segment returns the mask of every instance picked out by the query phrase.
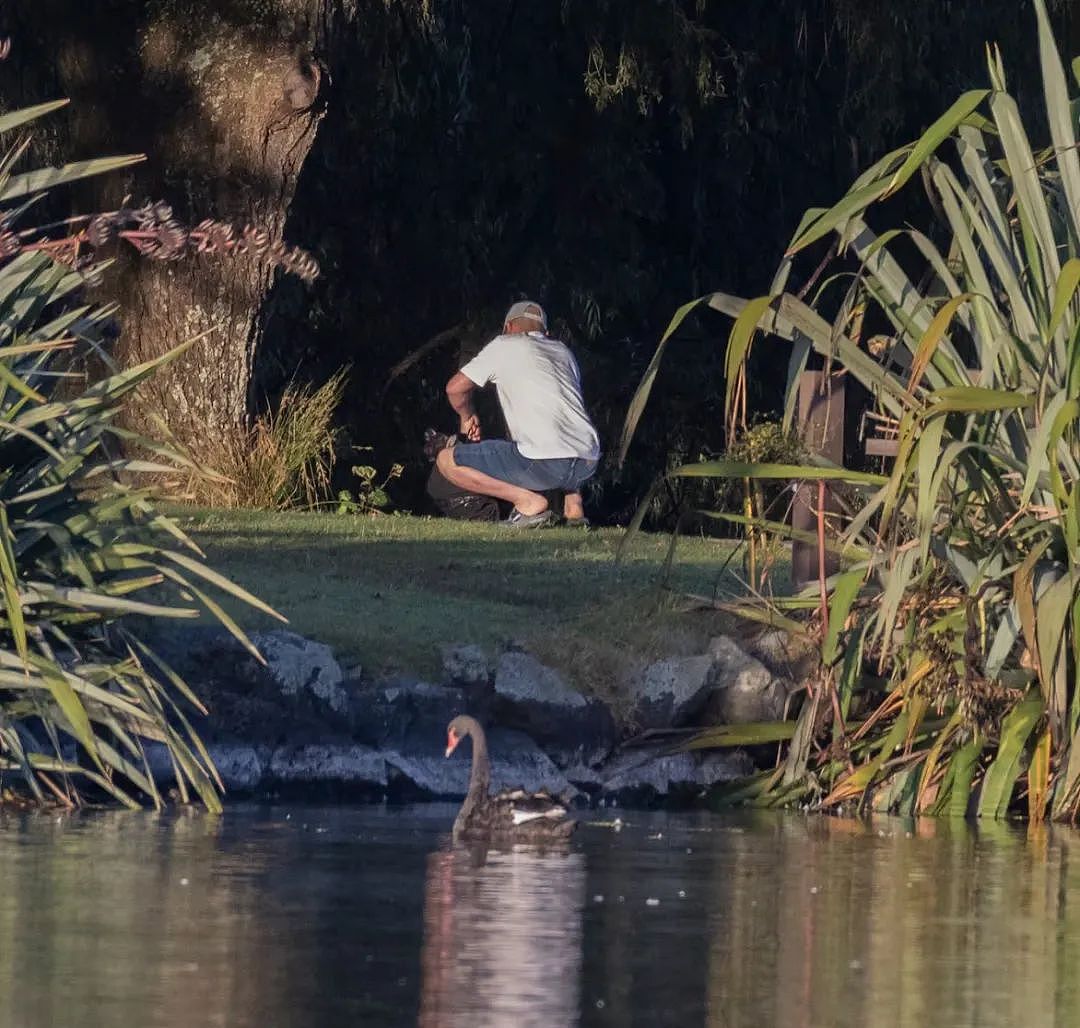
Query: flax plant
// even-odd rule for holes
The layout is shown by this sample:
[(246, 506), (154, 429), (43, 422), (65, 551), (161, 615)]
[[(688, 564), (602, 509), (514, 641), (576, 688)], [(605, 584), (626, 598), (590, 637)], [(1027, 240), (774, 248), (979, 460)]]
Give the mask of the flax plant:
[[(272, 615), (274, 611), (205, 565), (198, 547), (152, 506), (150, 489), (128, 484), (200, 469), (180, 451), (125, 431), (118, 420), (124, 403), (145, 380), (185, 348), (143, 365), (124, 369), (114, 366), (103, 338), (112, 310), (80, 299), (83, 285), (108, 267), (94, 252), (103, 239), (87, 239), (85, 219), (21, 230), (20, 219), (45, 190), (133, 163), (138, 157), (116, 157), (27, 172), (15, 172), (26, 140), (10, 141), (11, 135), (61, 104), (53, 103), (0, 115), (0, 135), (10, 146), (0, 165), (0, 802), (14, 795), (73, 806), (97, 797), (132, 806), (164, 803), (146, 754), (151, 743), (164, 745), (180, 799), (220, 809), (221, 782), (194, 725), (205, 712), (193, 690), (151, 649), (142, 626), (159, 618), (191, 620), (206, 612), (219, 620), (260, 660), (258, 653), (214, 597), (223, 591)], [(170, 260), (201, 244), (203, 236), (146, 217), (132, 229), (120, 212), (105, 218), (121, 237), (127, 231), (147, 256)], [(292, 270), (310, 271), (301, 254), (277, 253), (267, 257), (296, 265)], [(96, 379), (87, 368), (104, 369)]]
[[(704, 303), (735, 318), (727, 347), (728, 407), (758, 332), (791, 344), (785, 420), (792, 420), (800, 375), (813, 353), (870, 390), (877, 419), (893, 429), (898, 454), (881, 474), (819, 461), (790, 465), (714, 461), (683, 466), (673, 476), (846, 482), (862, 496), (828, 546), (841, 557), (841, 568), (824, 583), (826, 607), (819, 615), (818, 586), (793, 597), (733, 601), (732, 610), (817, 640), (821, 673), (809, 683), (784, 761), (746, 787), (741, 796), (767, 803), (795, 801), (826, 807), (855, 804), (908, 813), (948, 813), (1000, 817), (1021, 806), (1031, 818), (1075, 818), (1080, 807), (1080, 493), (1080, 157), (1077, 147), (1078, 100), (1072, 98), (1043, 0), (1034, 0), (1050, 145), (1033, 149), (996, 48), (988, 48), (989, 88), (966, 92), (915, 142), (889, 153), (859, 177), (838, 204), (806, 212), (766, 294), (748, 300), (715, 293), (679, 309), (627, 413), (624, 453), (668, 342), (691, 308)], [(871, 228), (884, 200), (921, 179), (939, 223), (931, 230)], [(828, 244), (842, 270), (811, 295), (796, 295), (787, 288), (794, 265), (812, 246)], [(881, 328), (867, 339), (855, 325)], [(1080, 84), (1080, 59), (1071, 69)]]

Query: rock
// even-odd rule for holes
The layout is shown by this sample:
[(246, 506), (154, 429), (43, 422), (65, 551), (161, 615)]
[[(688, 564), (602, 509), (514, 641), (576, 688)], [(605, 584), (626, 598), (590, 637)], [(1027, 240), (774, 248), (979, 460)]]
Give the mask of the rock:
[[(46, 741), (47, 737), (39, 721), (35, 718), (31, 721), (19, 719), (11, 723), (22, 747), (28, 752), (44, 753), (49, 751), (50, 746)], [(63, 759), (77, 763), (78, 758), (76, 746), (67, 738), (61, 743), (63, 754)]]
[(460, 713), (473, 712), (464, 701), (460, 690), (401, 678), (383, 680), (353, 691), (350, 697), (350, 722), (354, 739), (366, 745), (406, 752), (441, 753), (445, 746), (446, 730), (449, 722)]
[(513, 730), (497, 729), (488, 734), (492, 761), (492, 788), (497, 789), (520, 787), (531, 792), (545, 789), (554, 795), (563, 795), (576, 793), (562, 772), (547, 754), (529, 737)]
[(632, 719), (640, 731), (659, 728), (678, 727), (689, 723), (701, 711), (714, 685), (715, 659), (711, 654), (662, 660), (647, 667), (631, 688), (635, 694)]
[[(283, 689), (281, 678), (285, 665), (278, 660), (272, 668), (260, 664), (226, 629), (207, 626), (150, 625), (146, 638), (157, 654), (189, 683), (211, 712), (208, 719), (197, 726), (205, 742), (241, 742), (272, 749), (282, 745), (316, 742), (341, 733), (346, 721), (334, 707), (341, 708), (341, 697), (349, 695), (339, 682), (340, 694), (335, 690), (324, 690), (317, 680), (314, 689), (291, 690), (291, 683)], [(283, 654), (298, 647), (277, 645), (276, 636), (303, 640), (292, 633), (267, 633), (256, 637), (265, 651)], [(334, 681), (333, 665), (326, 665), (329, 681)]]
[[(246, 793), (254, 791), (260, 784), (264, 775), (265, 755), (261, 758), (255, 747), (245, 743), (229, 742), (220, 742), (208, 745), (207, 749), (228, 793)], [(175, 771), (166, 746), (161, 742), (145, 739), (143, 744), (151, 774), (159, 787), (168, 788), (175, 784)]]
[(768, 629), (756, 636), (749, 644), (747, 651), (773, 669), (779, 671), (788, 660), (790, 655), (789, 650), (791, 638), (788, 632), (781, 629)]
[(790, 681), (801, 683), (816, 671), (819, 661), (819, 651), (812, 641), (795, 636), (781, 629), (768, 629), (752, 639), (745, 649), (762, 662), (776, 674)]
[(386, 762), (381, 753), (371, 748), (342, 742), (281, 747), (272, 754), (269, 763), (269, 780), (280, 786), (322, 786), (345, 787), (351, 793), (383, 794), (387, 783)]
[(750, 776), (756, 769), (753, 761), (747, 753), (738, 749), (709, 752), (698, 756), (697, 781), (706, 787), (729, 782)]
[[(317, 795), (328, 791), (361, 797), (462, 798), (467, 787), (470, 764), (468, 747), (449, 761), (443, 757), (446, 726), (455, 715), (468, 712), (490, 726), (489, 741), (495, 788), (517, 786), (580, 798), (579, 790), (632, 803), (697, 797), (712, 784), (750, 772), (742, 754), (680, 755), (655, 759), (636, 753), (602, 765), (618, 736), (608, 707), (578, 693), (562, 675), (519, 648), (502, 654), (494, 671), (480, 647), (450, 646), (444, 654), (444, 669), (454, 685), (434, 685), (403, 676), (371, 682), (352, 677), (346, 684), (329, 648), (289, 632), (264, 633), (254, 638), (270, 662), (263, 668), (226, 631), (201, 628), (160, 632), (154, 642), (162, 657), (184, 674), (212, 709), (211, 719), (200, 728), (230, 795), (272, 789)], [(706, 710), (720, 721), (767, 720), (780, 716), (785, 693), (783, 680), (729, 639), (718, 636), (704, 655), (659, 661), (640, 672), (631, 698), (640, 728), (676, 726), (692, 721)], [(172, 783), (172, 767), (163, 748), (147, 747), (156, 780)]]
[[(546, 789), (554, 795), (576, 795), (577, 791), (550, 759), (531, 739), (518, 732), (495, 728), (488, 735), (493, 790), (520, 786), (529, 791)], [(436, 798), (461, 799), (466, 795), (471, 768), (471, 751), (469, 743), (448, 760), (442, 753), (400, 753), (389, 751), (385, 753), (392, 789), (408, 798)]]
[(487, 686), (491, 680), (491, 663), (483, 648), (472, 644), (456, 644), (442, 648), (442, 664), (445, 681), (453, 685), (477, 687)]
[(499, 724), (524, 731), (540, 744), (561, 766), (578, 763), (588, 766), (599, 762), (608, 754), (616, 738), (616, 726), (610, 712), (604, 704), (589, 699), (568, 685), (558, 671), (546, 666), (528, 653), (512, 651), (502, 654), (496, 669), (494, 688), (494, 716)]
[(607, 770), (609, 776), (602, 782), (601, 793), (606, 796), (621, 794), (631, 790), (643, 790), (664, 797), (673, 789), (681, 786), (693, 788), (698, 784), (696, 763), (690, 754), (680, 754), (658, 757), (643, 757), (639, 753), (626, 755), (613, 762)]
[(498, 663), (495, 680), (495, 689), (498, 699), (510, 705), (549, 705), (583, 711), (587, 705), (586, 698), (566, 684), (558, 672), (544, 665), (528, 653), (514, 651), (503, 654)]
[(578, 761), (569, 763), (561, 767), (561, 771), (568, 781), (575, 787), (590, 795), (598, 792), (602, 785), (606, 773), (603, 767), (590, 766)]
[(273, 631), (251, 635), (252, 641), (266, 659), (269, 672), (283, 693), (290, 696), (297, 696), (306, 692), (325, 703), (336, 713), (344, 714), (348, 707), (348, 696), (342, 685), (343, 673), (329, 646), (288, 631)]
[(780, 719), (782, 715), (787, 694), (785, 683), (760, 661), (747, 653), (733, 640), (724, 635), (711, 640), (708, 653), (698, 656), (662, 660), (648, 667), (638, 681), (633, 718), (640, 730), (675, 727), (696, 723), (724, 723), (737, 724)]
[(753, 772), (753, 764), (742, 751), (726, 751), (708, 754), (703, 757), (688, 753), (656, 757), (645, 755), (639, 752), (620, 755), (607, 769), (608, 774), (599, 791), (602, 797), (615, 799), (621, 803), (649, 803), (666, 798), (681, 798), (685, 800), (698, 797), (711, 786), (743, 777)]
[(155, 740), (143, 740), (143, 748), (150, 774), (156, 784), (162, 788), (167, 788), (175, 782), (175, 771), (165, 744)]
[(209, 746), (208, 751), (228, 793), (249, 793), (255, 791), (261, 783), (264, 775), (264, 760), (253, 746), (237, 743), (227, 743), (223, 742)]
[(748, 654), (733, 640), (725, 636), (718, 636), (710, 641), (710, 655), (715, 662), (713, 681), (715, 691), (708, 704), (710, 719), (713, 723), (743, 724), (781, 719), (783, 715), (787, 691), (784, 683), (756, 658)]

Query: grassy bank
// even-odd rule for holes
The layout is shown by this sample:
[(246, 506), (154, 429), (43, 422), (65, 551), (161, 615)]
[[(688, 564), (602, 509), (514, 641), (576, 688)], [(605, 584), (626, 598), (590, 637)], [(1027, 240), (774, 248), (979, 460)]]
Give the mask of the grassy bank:
[[(441, 645), (473, 641), (494, 650), (516, 639), (565, 671), (576, 686), (615, 698), (620, 677), (643, 656), (700, 652), (710, 636), (730, 625), (716, 611), (692, 610), (657, 589), (669, 541), (663, 536), (641, 535), (633, 541), (620, 564), (613, 560), (622, 532), (561, 529), (527, 532), (412, 517), (353, 517), (328, 514), (187, 510), (173, 512), (205, 550), (214, 566), (259, 595), (288, 617), (293, 630), (331, 644), (345, 663), (356, 662), (373, 671), (409, 670), (432, 676), (439, 670)], [(672, 582), (683, 591), (722, 596), (740, 591), (739, 560), (728, 542), (696, 538), (682, 539)], [(232, 610), (247, 628), (268, 627), (239, 605)]]

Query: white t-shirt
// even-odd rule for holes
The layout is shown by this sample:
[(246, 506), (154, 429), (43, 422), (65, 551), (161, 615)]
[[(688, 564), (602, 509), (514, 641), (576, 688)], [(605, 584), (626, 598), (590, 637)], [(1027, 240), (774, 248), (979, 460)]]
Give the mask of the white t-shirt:
[(598, 435), (585, 410), (578, 366), (569, 349), (561, 342), (546, 337), (540, 331), (526, 334), (498, 335), (461, 369), (462, 373), (479, 387), (494, 383), (510, 435), (524, 456), (531, 459), (579, 458), (598, 460), (600, 452)]

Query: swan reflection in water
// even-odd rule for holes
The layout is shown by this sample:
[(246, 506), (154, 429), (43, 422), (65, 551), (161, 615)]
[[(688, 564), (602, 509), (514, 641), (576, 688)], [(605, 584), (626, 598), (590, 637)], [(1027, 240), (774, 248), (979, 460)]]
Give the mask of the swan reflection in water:
[(431, 854), (427, 867), (422, 964), (423, 979), (419, 1023), (422, 1028), (495, 1028), (500, 1026), (557, 1028), (577, 1024), (582, 953), (582, 912), (585, 884), (584, 856), (570, 851), (555, 852), (520, 846), (508, 851), (487, 851), (451, 846)]

